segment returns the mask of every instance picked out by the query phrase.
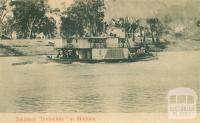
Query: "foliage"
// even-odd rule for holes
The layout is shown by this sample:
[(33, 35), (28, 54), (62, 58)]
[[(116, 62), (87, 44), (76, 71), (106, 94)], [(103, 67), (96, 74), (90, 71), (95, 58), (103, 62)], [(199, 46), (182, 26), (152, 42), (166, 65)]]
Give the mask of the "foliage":
[(82, 25), (76, 23), (78, 22), (73, 20), (69, 17), (62, 17), (61, 20), (62, 21), (61, 26), (62, 33), (64, 37), (68, 37), (78, 34), (83, 35), (84, 31), (82, 30), (84, 30)]
[(5, 30), (6, 32), (6, 28), (5, 28), (7, 24), (7, 18), (10, 11), (11, 11), (9, 7), (9, 0), (1, 0), (0, 3), (0, 36), (1, 38), (3, 34), (4, 35)]
[(200, 27), (200, 21), (199, 19), (196, 23), (196, 26), (199, 27)]
[(16, 19), (15, 21), (13, 17), (7, 17), (6, 21), (4, 23), (3, 27), (4, 31), (3, 29), (3, 34), (9, 36), (9, 38), (12, 38), (12, 32), (15, 31), (16, 27)]
[[(81, 36), (85, 35), (96, 36), (103, 32), (103, 28), (104, 10), (104, 5), (102, 0), (75, 0), (71, 7), (70, 7), (65, 11), (63, 13), (64, 16), (62, 18), (62, 27), (61, 29), (64, 35), (66, 36), (73, 35), (77, 35)], [(66, 29), (69, 28), (71, 29)]]
[(38, 26), (43, 20), (45, 16), (45, 10), (46, 6), (45, 2), (47, 2), (44, 0), (23, 0), (19, 1), (15, 1), (11, 3), (12, 6), (16, 6), (15, 7), (13, 10), (14, 19), (16, 19), (18, 23), (17, 26), (17, 32), (20, 32), (22, 34), (22, 38), (32, 38), (34, 33), (38, 32)]
[(44, 35), (48, 35), (49, 38), (51, 38), (55, 36), (56, 22), (56, 20), (55, 19), (51, 17), (47, 17), (45, 16), (42, 20), (40, 24), (38, 26), (38, 30), (37, 28), (38, 33), (43, 33)]
[(0, 25), (3, 25), (3, 22), (5, 18), (8, 13), (8, 7), (7, 6), (8, 0), (2, 0), (4, 1), (0, 1)]
[(146, 20), (148, 25), (149, 25), (149, 27), (151, 34), (152, 38), (152, 42), (155, 43), (155, 41), (154, 37), (156, 36), (156, 41), (158, 44), (160, 40), (159, 37), (161, 36), (164, 29), (164, 28), (161, 22), (158, 18), (149, 18)]

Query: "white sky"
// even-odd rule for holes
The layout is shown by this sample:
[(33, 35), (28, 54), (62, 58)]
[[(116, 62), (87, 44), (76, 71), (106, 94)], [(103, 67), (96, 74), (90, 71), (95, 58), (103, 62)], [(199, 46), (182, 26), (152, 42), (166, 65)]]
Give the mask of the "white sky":
[[(167, 5), (182, 4), (186, 3), (188, 0), (106, 0), (104, 1), (109, 2), (113, 2), (113, 1), (117, 3), (122, 3), (121, 7), (123, 5), (125, 4), (123, 3), (126, 3), (130, 5), (132, 5), (129, 3), (135, 3), (133, 2), (138, 3), (144, 3), (142, 4), (151, 3), (149, 4), (154, 3), (162, 3)], [(64, 2), (66, 6), (70, 6), (73, 2), (73, 0), (49, 0), (49, 4), (53, 7), (56, 8), (54, 7), (58, 7), (58, 8), (62, 6)], [(190, 1), (195, 1), (193, 0), (189, 0)]]
[[(195, 4), (194, 1), (198, 1), (200, 4), (200, 0), (105, 0), (107, 8), (105, 13), (106, 17), (105, 19), (108, 20), (111, 18), (116, 17), (130, 16), (137, 17), (143, 17), (155, 15), (156, 12), (161, 9), (165, 8), (165, 9), (170, 7), (171, 6), (176, 5), (181, 6), (185, 6), (189, 3), (191, 3)], [(49, 3), (51, 7), (56, 8), (61, 8), (61, 10), (64, 6), (66, 7), (70, 6), (73, 2), (73, 0), (49, 0)]]
[(52, 8), (59, 8), (63, 6), (67, 6), (66, 7), (70, 6), (73, 2), (73, 0), (48, 0), (49, 3)]

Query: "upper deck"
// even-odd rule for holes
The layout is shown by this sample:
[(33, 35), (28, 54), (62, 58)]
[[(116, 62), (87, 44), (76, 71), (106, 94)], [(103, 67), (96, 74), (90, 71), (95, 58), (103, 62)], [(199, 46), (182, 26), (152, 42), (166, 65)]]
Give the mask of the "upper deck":
[(65, 39), (55, 40), (55, 48), (70, 48), (81, 49), (98, 48), (96, 49), (103, 48), (124, 48), (129, 47), (126, 41), (125, 42), (125, 38), (111, 37), (86, 37), (82, 38), (71, 38)]

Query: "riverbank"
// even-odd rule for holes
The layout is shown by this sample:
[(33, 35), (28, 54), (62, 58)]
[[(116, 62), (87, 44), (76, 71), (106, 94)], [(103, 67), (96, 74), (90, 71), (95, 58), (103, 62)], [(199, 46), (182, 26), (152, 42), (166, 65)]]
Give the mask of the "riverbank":
[(6, 57), (7, 56), (23, 56), (24, 54), (15, 49), (10, 46), (5, 46), (7, 45), (0, 44), (0, 56)]
[[(52, 44), (53, 40), (47, 40), (35, 39), (31, 40), (25, 39), (22, 39), (18, 40), (0, 40), (0, 57), (15, 56), (30, 56), (49, 55), (53, 55), (57, 54), (57, 52), (54, 48)], [(162, 50), (165, 51), (200, 51), (200, 41), (198, 40), (185, 40), (176, 39), (169, 41), (169, 44)]]
[(177, 39), (175, 40), (171, 40), (169, 46), (168, 44), (166, 49), (163, 50), (165, 51), (169, 51), (171, 52), (174, 51), (172, 52), (176, 51), (174, 52), (179, 51), (200, 51), (200, 40), (198, 39), (199, 40), (189, 39), (180, 40), (182, 39)]
[(31, 40), (23, 39), (21, 40), (0, 40), (0, 54), (1, 58), (3, 56), (30, 56), (45, 55), (49, 55), (56, 54), (56, 51), (52, 45), (53, 40), (43, 40), (37, 39)]

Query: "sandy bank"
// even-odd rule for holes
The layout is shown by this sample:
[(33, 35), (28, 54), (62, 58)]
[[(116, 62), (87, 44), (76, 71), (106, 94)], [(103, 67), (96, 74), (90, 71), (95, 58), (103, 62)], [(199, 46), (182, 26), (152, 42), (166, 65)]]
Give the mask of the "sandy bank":
[(43, 55), (56, 54), (56, 50), (54, 48), (49, 42), (53, 42), (50, 40), (40, 40), (36, 39), (38, 40), (1, 40), (0, 43), (0, 56), (19, 56), (23, 55), (28, 56)]

